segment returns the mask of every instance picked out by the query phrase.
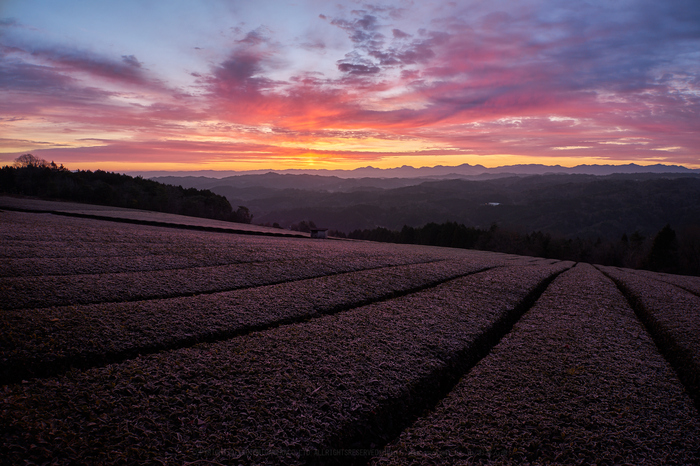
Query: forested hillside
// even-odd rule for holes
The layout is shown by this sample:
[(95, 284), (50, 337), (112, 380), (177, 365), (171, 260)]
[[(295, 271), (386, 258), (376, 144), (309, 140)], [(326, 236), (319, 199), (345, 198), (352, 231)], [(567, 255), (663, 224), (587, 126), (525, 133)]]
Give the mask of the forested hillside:
[(94, 171), (71, 171), (61, 165), (50, 163), (27, 154), (18, 158), (14, 166), (5, 166), (0, 169), (0, 193), (64, 200), (94, 204), (154, 211), (245, 223), (250, 223), (253, 218), (247, 208), (241, 206), (235, 212), (225, 197), (206, 190), (168, 185), (151, 180), (98, 170)]
[(624, 234), (618, 239), (584, 238), (566, 238), (539, 231), (524, 234), (509, 230), (503, 230), (494, 225), (489, 229), (472, 228), (452, 221), (440, 224), (432, 223), (416, 228), (405, 226), (399, 231), (379, 227), (374, 229), (355, 230), (346, 235), (342, 232), (330, 231), (331, 235), (371, 241), (439, 246), (457, 248), (474, 249), (555, 259), (576, 261), (637, 269), (646, 269), (660, 272), (690, 275), (700, 275), (700, 228), (686, 228), (679, 234), (668, 224), (655, 234), (647, 237), (635, 232), (630, 235)]

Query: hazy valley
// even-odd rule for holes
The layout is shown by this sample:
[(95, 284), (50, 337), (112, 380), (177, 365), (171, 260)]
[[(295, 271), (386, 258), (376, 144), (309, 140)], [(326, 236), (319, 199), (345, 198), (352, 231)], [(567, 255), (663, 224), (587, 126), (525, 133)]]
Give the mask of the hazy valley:
[(619, 239), (624, 233), (654, 234), (667, 223), (678, 229), (697, 225), (700, 214), (700, 175), (692, 173), (647, 173), (613, 174), (604, 176), (572, 174), (506, 175), (481, 180), (453, 179), (433, 181), (422, 178), (354, 178), (301, 174), (297, 175), (270, 173), (227, 177), (222, 179), (202, 177), (159, 177), (154, 179), (166, 183), (209, 190), (226, 197), (233, 206), (244, 205), (253, 213), (255, 223), (277, 223), (284, 228), (304, 220), (312, 220), (316, 225), (345, 232), (382, 227), (398, 231), (405, 225), (416, 227), (432, 222), (459, 222), (469, 227), (488, 228), (493, 224), (522, 233), (538, 231), (569, 237), (595, 237)]

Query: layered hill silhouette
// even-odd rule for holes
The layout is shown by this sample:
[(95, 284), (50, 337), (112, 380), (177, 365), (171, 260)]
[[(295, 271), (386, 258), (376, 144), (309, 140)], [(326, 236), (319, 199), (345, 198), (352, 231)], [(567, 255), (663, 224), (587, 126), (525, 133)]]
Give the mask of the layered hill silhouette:
[(160, 182), (208, 190), (226, 197), (232, 205), (246, 204), (260, 223), (277, 223), (284, 227), (303, 220), (313, 220), (315, 224), (345, 232), (381, 227), (398, 231), (404, 226), (417, 227), (433, 222), (453, 221), (477, 228), (488, 228), (493, 224), (519, 232), (543, 231), (568, 237), (585, 237), (618, 238), (625, 233), (653, 234), (668, 223), (679, 229), (695, 226), (700, 215), (700, 176), (686, 169), (686, 173), (647, 173), (615, 174), (602, 176), (578, 174), (551, 174), (501, 177), (481, 180), (467, 179), (426, 180), (421, 178), (359, 178), (345, 179), (331, 176), (279, 174), (243, 175), (218, 179), (202, 177), (157, 177)]

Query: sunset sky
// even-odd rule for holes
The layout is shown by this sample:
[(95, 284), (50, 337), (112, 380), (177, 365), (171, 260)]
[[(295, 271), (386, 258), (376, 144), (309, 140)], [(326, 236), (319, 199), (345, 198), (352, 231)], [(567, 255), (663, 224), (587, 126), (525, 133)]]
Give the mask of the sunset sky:
[(572, 165), (587, 163), (668, 163), (700, 169), (700, 0), (484, 1), (385, 1), (159, 0), (0, 0), (0, 166), (27, 152), (73, 169), (138, 170), (242, 170), (304, 168), (349, 169), (366, 166), (382, 167), (481, 164), (487, 166), (533, 163)]

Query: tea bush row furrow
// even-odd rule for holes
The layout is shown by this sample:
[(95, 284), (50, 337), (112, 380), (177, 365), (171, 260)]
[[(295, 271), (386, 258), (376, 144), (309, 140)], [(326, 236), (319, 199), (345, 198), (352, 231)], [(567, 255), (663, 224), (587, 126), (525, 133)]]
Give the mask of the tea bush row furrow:
[(6, 259), (0, 266), (0, 277), (16, 277), (66, 275), (85, 275), (103, 273), (141, 272), (145, 271), (164, 270), (227, 265), (247, 262), (234, 257), (214, 257), (203, 255), (194, 255), (151, 254), (147, 255), (129, 255), (69, 258), (65, 257), (57, 258), (38, 258)]
[(581, 264), (557, 278), (503, 340), (469, 372), (431, 414), (420, 419), (385, 450), (382, 456), (373, 460), (372, 465), (517, 464), (698, 464), (700, 460), (700, 418), (671, 368), (657, 350), (652, 340), (614, 284), (590, 265)]
[(646, 277), (650, 279), (659, 280), (669, 283), (684, 289), (700, 297), (700, 277), (694, 276), (677, 275), (640, 270), (635, 270), (634, 273)]
[(391, 438), (433, 401), (433, 397), (459, 378), (470, 358), (488, 346), (485, 336), (554, 274), (570, 266), (562, 263), (543, 267), (504, 267), (457, 279), (428, 290), (299, 324), (289, 325), (220, 342), (142, 357), (123, 363), (0, 387), (0, 433), (3, 439), (0, 454), (10, 462), (98, 463), (103, 464), (144, 462), (181, 463), (193, 461), (239, 464), (306, 464), (330, 448), (366, 448)]
[[(409, 245), (389, 245), (385, 248), (368, 248), (366, 244), (354, 243), (349, 249), (346, 242), (342, 242), (305, 239), (269, 238), (269, 244), (252, 241), (242, 241), (234, 235), (222, 235), (232, 238), (229, 242), (211, 242), (204, 244), (191, 243), (180, 244), (172, 238), (165, 239), (163, 243), (108, 243), (104, 244), (47, 242), (39, 244), (25, 241), (20, 244), (2, 244), (3, 253), (2, 275), (11, 276), (11, 268), (22, 274), (22, 269), (32, 270), (30, 274), (37, 274), (36, 268), (32, 269), (32, 261), (42, 261), (42, 275), (84, 273), (80, 269), (84, 263), (91, 267), (92, 261), (109, 258), (119, 261), (128, 261), (140, 257), (183, 257), (199, 266), (222, 264), (282, 260), (300, 255), (318, 258), (335, 258), (340, 260), (344, 257), (392, 258), (399, 262), (415, 262), (450, 258), (449, 254), (441, 253), (437, 248), (420, 251)], [(61, 264), (67, 264), (68, 270), (61, 268)], [(125, 266), (116, 262), (112, 267)], [(462, 250), (450, 256), (462, 255)], [(53, 265), (51, 261), (56, 261), (57, 265)], [(250, 237), (254, 240), (260, 238)]]
[(27, 199), (21, 200), (0, 196), (0, 212), (9, 212), (26, 213), (91, 221), (97, 220), (102, 222), (107, 221), (111, 223), (127, 223), (151, 226), (165, 226), (172, 228), (201, 231), (221, 231), (229, 233), (254, 234), (272, 236), (289, 236), (304, 237), (303, 233), (295, 232), (249, 224), (231, 222), (152, 211), (123, 208), (100, 206), (86, 204), (45, 201), (34, 199)]
[[(2, 255), (6, 257), (27, 258), (102, 256), (160, 254), (198, 254), (237, 257), (241, 260), (250, 257), (259, 261), (261, 255), (277, 258), (276, 254), (283, 253), (287, 247), (295, 249), (294, 243), (313, 250), (308, 240), (279, 238), (279, 242), (253, 236), (188, 231), (171, 228), (155, 227), (77, 219), (49, 215), (5, 212), (0, 217), (0, 237), (3, 241)], [(323, 245), (316, 244), (317, 249), (324, 249)]]
[(700, 410), (700, 297), (699, 297), (662, 280), (649, 277), (641, 276), (633, 271), (608, 267), (599, 268), (616, 282), (650, 332), (659, 348), (675, 369), (689, 394), (693, 397), (696, 407)]
[(291, 280), (330, 273), (330, 268), (322, 264), (302, 263), (287, 260), (282, 262), (273, 262), (238, 264), (216, 267), (208, 267), (128, 273), (36, 277), (13, 277), (0, 279), (0, 286), (5, 295), (5, 301), (2, 305), (3, 309), (18, 309), (45, 306), (53, 306), (130, 301), (192, 295), (198, 293), (214, 292)]
[(329, 276), (255, 288), (189, 297), (132, 302), (13, 310), (4, 311), (0, 316), (0, 383), (16, 382), (31, 377), (57, 374), (70, 367), (87, 367), (105, 364), (160, 350), (189, 346), (198, 342), (219, 340), (280, 324), (338, 312), (435, 285), (501, 263), (487, 254), (482, 253), (469, 260), (454, 260), (385, 268)]
[[(106, 258), (123, 258), (112, 263), (110, 267), (125, 268), (138, 256), (185, 257), (198, 266), (289, 259), (300, 256), (328, 260), (343, 260), (348, 257), (375, 259), (380, 258), (393, 260), (395, 264), (417, 262), (449, 258), (467, 252), (406, 245), (390, 245), (365, 242), (330, 241), (288, 238), (266, 238), (242, 235), (186, 231), (176, 229), (104, 222), (59, 217), (46, 225), (45, 214), (10, 213), (4, 212), (0, 216), (0, 236), (0, 256), (7, 258), (0, 265), (0, 274), (7, 276), (22, 274), (36, 275), (84, 273), (94, 268), (94, 261)], [(25, 220), (14, 223), (9, 220)], [(50, 259), (57, 259), (54, 264)]]
[[(216, 252), (175, 251), (168, 253), (137, 255), (124, 254), (81, 257), (13, 258), (3, 260), (0, 266), (0, 277), (34, 277), (123, 273), (128, 272), (138, 272), (220, 266), (258, 262), (266, 262), (303, 257), (319, 260), (326, 259), (341, 261), (356, 261), (360, 259), (368, 259), (368, 255), (347, 251), (343, 254), (319, 254), (318, 250), (307, 250), (297, 247), (275, 255), (267, 253), (248, 254), (244, 255), (231, 251), (227, 254)], [(423, 262), (446, 259), (438, 254), (433, 257), (422, 255), (418, 256), (390, 254), (375, 254), (368, 262), (375, 264), (379, 263), (393, 265)]]
[(258, 286), (353, 271), (404, 264), (420, 259), (408, 255), (386, 254), (373, 257), (368, 255), (348, 253), (321, 257), (310, 254), (306, 255), (304, 250), (294, 250), (285, 260), (236, 264), (223, 266), (157, 270), (142, 272), (77, 275), (62, 276), (0, 277), (0, 286), (5, 298), (1, 305), (4, 310), (25, 308), (128, 301), (185, 296), (203, 293), (212, 293), (246, 287)]

